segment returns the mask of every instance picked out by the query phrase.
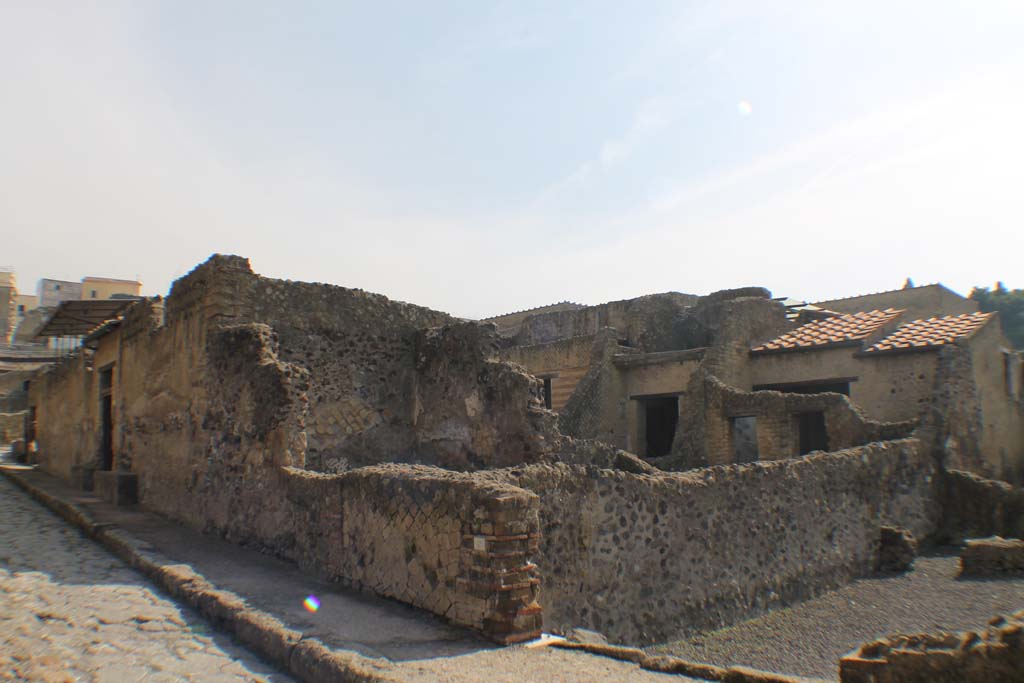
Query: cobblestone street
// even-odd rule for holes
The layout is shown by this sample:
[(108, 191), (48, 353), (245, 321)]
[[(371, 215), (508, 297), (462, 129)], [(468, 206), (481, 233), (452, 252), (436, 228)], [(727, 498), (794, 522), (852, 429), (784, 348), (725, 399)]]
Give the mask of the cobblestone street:
[(258, 681), (280, 683), (293, 680), (269, 667), (223, 636), (212, 633), (206, 623), (161, 595), (142, 577), (4, 479), (0, 477), (0, 680), (35, 681), (50, 683), (79, 681), (93, 683), (200, 681), (211, 683)]

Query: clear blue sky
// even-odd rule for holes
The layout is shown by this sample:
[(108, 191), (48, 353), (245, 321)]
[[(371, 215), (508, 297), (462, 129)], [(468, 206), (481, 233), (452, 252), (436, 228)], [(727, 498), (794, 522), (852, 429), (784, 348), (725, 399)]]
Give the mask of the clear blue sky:
[(813, 300), (899, 287), (908, 275), (918, 283), (941, 281), (962, 292), (999, 278), (1020, 288), (1024, 240), (1024, 3), (1018, 2), (456, 2), (202, 2), (54, 3), (4, 2), (0, 14), (0, 263), (16, 268), (22, 290), (33, 291), (37, 277), (140, 277), (148, 293), (165, 293), (170, 282), (214, 251), (246, 255), (261, 274), (355, 286), (474, 318), (566, 299), (591, 303), (667, 290), (699, 293), (758, 283), (781, 295)]

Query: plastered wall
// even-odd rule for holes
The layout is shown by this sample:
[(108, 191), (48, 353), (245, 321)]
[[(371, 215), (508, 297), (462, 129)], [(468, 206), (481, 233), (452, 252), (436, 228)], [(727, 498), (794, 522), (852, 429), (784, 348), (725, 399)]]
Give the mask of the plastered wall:
[(869, 418), (881, 421), (898, 421), (917, 418), (928, 408), (934, 386), (938, 360), (937, 352), (926, 352), (856, 357), (857, 347), (839, 347), (819, 350), (756, 355), (751, 358), (751, 382), (745, 388), (749, 389), (756, 385), (789, 383), (840, 378), (857, 378), (850, 382), (850, 399), (864, 410)]

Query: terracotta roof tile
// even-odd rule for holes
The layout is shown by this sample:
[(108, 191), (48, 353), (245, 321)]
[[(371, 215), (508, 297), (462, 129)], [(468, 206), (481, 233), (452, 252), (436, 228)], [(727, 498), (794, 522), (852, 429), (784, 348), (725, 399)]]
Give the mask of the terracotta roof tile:
[(866, 338), (901, 314), (903, 310), (888, 309), (840, 315), (810, 322), (795, 329), (775, 339), (753, 348), (751, 352), (762, 353), (775, 351), (794, 350), (817, 348), (859, 341)]
[(953, 316), (935, 317), (927, 319), (911, 321), (902, 325), (892, 333), (866, 349), (864, 353), (874, 353), (904, 349), (926, 349), (954, 343), (958, 339), (972, 334), (979, 329), (991, 318), (993, 314), (977, 312)]

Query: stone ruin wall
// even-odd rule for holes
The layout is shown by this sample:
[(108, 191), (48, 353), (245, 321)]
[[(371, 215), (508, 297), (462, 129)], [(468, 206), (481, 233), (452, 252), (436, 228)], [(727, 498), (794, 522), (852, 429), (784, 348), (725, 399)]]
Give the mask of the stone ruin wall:
[(947, 345), (939, 352), (932, 402), (922, 418), (922, 424), (930, 433), (948, 468), (969, 470), (984, 477), (1001, 479), (1018, 484), (1024, 483), (1024, 396), (1008, 397), (999, 352), (1005, 342), (997, 325), (989, 324), (964, 344)]
[[(507, 643), (538, 631), (542, 604), (548, 630), (586, 625), (619, 640), (648, 643), (673, 636), (680, 622), (693, 627), (726, 623), (840, 584), (870, 569), (881, 522), (903, 526), (924, 537), (933, 529), (937, 464), (911, 439), (800, 459), (660, 474), (633, 457), (600, 444), (562, 439), (537, 407), (536, 382), (515, 367), (492, 360), (492, 338), (484, 326), (457, 324), (425, 331), (415, 326), (435, 314), (413, 306), (407, 322), (399, 305), (362, 292), (257, 279), (242, 259), (217, 256), (177, 283), (167, 302), (149, 301), (132, 308), (119, 331), (118, 422), (121, 435), (117, 466), (138, 473), (141, 504), (192, 526), (242, 544), (258, 546), (334, 580), (423, 607)], [(309, 425), (318, 404), (331, 404), (335, 385), (344, 385), (376, 410), (380, 421), (369, 429), (382, 440), (466, 469), (513, 465), (510, 469), (462, 474), (412, 465), (374, 465), (335, 474), (305, 470)], [(65, 464), (95, 458), (94, 382), (81, 355), (33, 382), (32, 399), (50, 403), (40, 441), (44, 465), (67, 478)], [(359, 319), (331, 318), (342, 304), (372, 308), (409, 335), (357, 336)], [(374, 369), (343, 368), (373, 359), (346, 349), (362, 344), (390, 349)], [(390, 381), (413, 390), (413, 405), (399, 402), (382, 386)], [(340, 358), (336, 377), (316, 387), (314, 373), (331, 369), (331, 356)], [(584, 462), (590, 457), (607, 469), (578, 464), (529, 464), (533, 459)], [(313, 311), (292, 306), (288, 297), (314, 295)], [(620, 349), (613, 336), (604, 335), (608, 354)], [(339, 439), (330, 445), (341, 453), (354, 442)], [(66, 458), (62, 449), (76, 444), (85, 449)], [(294, 319), (310, 321), (299, 331), (288, 327)], [(270, 300), (282, 317), (271, 325)]]
[[(792, 327), (781, 304), (770, 299), (770, 292), (761, 288), (744, 288), (681, 300), (656, 298), (634, 308), (632, 324), (636, 330), (661, 329), (661, 336), (637, 333), (636, 338), (649, 341), (646, 347), (626, 347), (615, 342), (625, 336), (621, 330), (605, 328), (594, 337), (590, 368), (580, 381), (559, 417), (559, 427), (563, 433), (580, 438), (603, 440), (624, 447), (628, 429), (627, 406), (624, 400), (627, 379), (624, 370), (616, 364), (615, 355), (672, 350), (703, 349), (699, 367), (679, 397), (680, 417), (671, 456), (662, 465), (672, 469), (706, 466), (710, 462), (704, 436), (707, 431), (705, 423), (706, 404), (704, 382), (712, 375), (733, 386), (750, 386), (749, 350), (753, 341), (774, 336)], [(649, 309), (656, 305), (660, 315), (649, 315)]]
[(683, 309), (698, 303), (700, 296), (670, 292), (570, 310), (537, 313), (524, 318), (518, 332), (513, 338), (515, 345), (528, 346), (574, 337), (594, 335), (603, 328), (614, 327), (627, 345), (651, 351), (669, 350), (675, 346), (673, 321)]
[[(839, 450), (863, 445), (876, 441), (908, 437), (918, 425), (916, 420), (889, 423), (870, 420), (844, 395), (835, 393), (793, 394), (770, 391), (747, 392), (732, 388), (712, 376), (701, 378), (703, 412), (686, 421), (686, 433), (691, 435), (690, 452), (712, 465), (733, 463), (734, 447), (731, 418), (738, 416), (756, 415), (758, 456), (762, 460), (774, 460), (799, 456), (799, 432), (796, 415), (802, 412), (819, 411), (823, 413), (829, 441), (829, 450)], [(702, 462), (691, 458), (688, 463)]]
[(995, 536), (1024, 539), (1024, 488), (1013, 486), (1006, 482), (983, 478), (973, 473), (955, 470), (947, 470), (944, 478), (943, 505), (943, 523), (940, 536), (945, 542), (958, 543), (965, 539)]
[(975, 683), (1017, 683), (1024, 680), (1024, 609), (1013, 614), (994, 618), (985, 629), (958, 633), (903, 635), (892, 636), (868, 643), (840, 660), (840, 683), (934, 683), (938, 682)]
[(222, 269), (224, 319), (266, 323), (277, 335), (280, 360), (307, 369), (306, 468), (321, 471), (335, 471), (384, 462), (419, 462), (463, 470), (521, 462), (541, 455), (546, 447), (532, 435), (544, 431), (543, 418), (524, 410), (527, 405), (541, 406), (536, 380), (496, 360), (498, 338), (487, 326), (459, 321), (446, 314), (355, 289), (309, 283), (276, 280), (254, 276), (244, 262), (233, 261)]
[(603, 328), (593, 338), (590, 355), (591, 361), (590, 367), (578, 382), (575, 390), (564, 406), (558, 417), (558, 426), (561, 432), (576, 438), (597, 440), (620, 447), (625, 446), (624, 439), (626, 422), (622, 404), (622, 397), (624, 390), (624, 377), (614, 363), (615, 354), (629, 351), (628, 347), (620, 346), (617, 340), (618, 332), (613, 328)]
[(595, 335), (587, 335), (527, 346), (516, 346), (506, 347), (499, 350), (499, 357), (503, 360), (515, 363), (528, 369), (531, 374), (540, 378), (549, 377), (552, 385), (552, 409), (558, 412), (564, 407), (580, 382), (590, 369)]
[[(466, 323), (428, 331), (414, 328), (441, 315), (352, 290), (340, 294), (323, 285), (312, 310), (297, 310), (284, 295), (277, 301), (287, 308), (276, 322), (295, 348), (286, 352), (279, 329), (254, 318), (271, 305), (268, 288), (287, 292), (293, 283), (261, 283), (242, 258), (216, 256), (176, 283), (166, 302), (147, 301), (132, 308), (118, 332), (103, 339), (116, 353), (116, 468), (138, 474), (140, 501), (145, 507), (237, 543), (261, 547), (339, 581), (429, 609), (504, 642), (537, 632), (539, 624), (534, 568), (525, 560), (537, 538), (536, 501), (526, 492), (464, 478), (454, 481), (436, 475), (431, 493), (430, 476), (413, 468), (374, 478), (367, 470), (317, 477), (305, 470), (307, 419), (340, 383), (378, 411), (375, 435), (386, 448), (394, 443), (421, 449), (418, 455), (399, 450), (394, 459), (417, 457), (473, 466), (470, 453), (485, 459), (542, 452), (545, 411), (535, 411), (536, 381), (513, 366), (490, 360), (488, 329)], [(98, 443), (96, 374), (89, 354), (81, 354), (33, 382), (31, 400), (41, 408), (40, 456), (45, 469), (69, 479), (73, 464), (95, 465)], [(294, 493), (339, 491), (313, 517)], [(394, 379), (397, 392), (412, 387), (412, 399), (388, 416), (392, 395), (373, 392)], [(339, 367), (366, 361), (370, 368), (335, 368), (337, 373), (316, 386), (306, 360), (317, 370), (331, 369), (330, 356)], [(329, 316), (351, 296), (366, 318)], [(397, 330), (382, 342), (369, 325), (377, 314), (377, 325)], [(352, 547), (363, 550), (361, 563), (338, 551)], [(310, 328), (288, 329), (289, 320), (309, 320)], [(388, 505), (402, 507), (401, 515), (387, 515)], [(301, 285), (300, 299), (316, 293)], [(430, 536), (427, 527), (447, 530)]]
[(536, 600), (540, 580), (537, 566), (532, 563), (539, 539), (539, 507), (536, 495), (510, 485), (425, 466), (381, 465), (357, 469), (340, 475), (328, 475), (290, 469), (285, 480), (291, 527), (295, 536), (293, 556), (299, 564), (345, 584), (421, 607), (459, 624), (472, 626), (502, 643), (540, 634), (542, 616)]
[(673, 639), (684, 629), (715, 628), (819, 593), (871, 572), (882, 525), (901, 526), (923, 539), (937, 529), (940, 473), (936, 462), (917, 440), (905, 439), (790, 460), (715, 467), (683, 473), (636, 474), (567, 464), (535, 465), (490, 474), (540, 495), (541, 545), (537, 561), (543, 580), (542, 601), (547, 629), (556, 631), (576, 626), (598, 630), (616, 642), (645, 644)]

